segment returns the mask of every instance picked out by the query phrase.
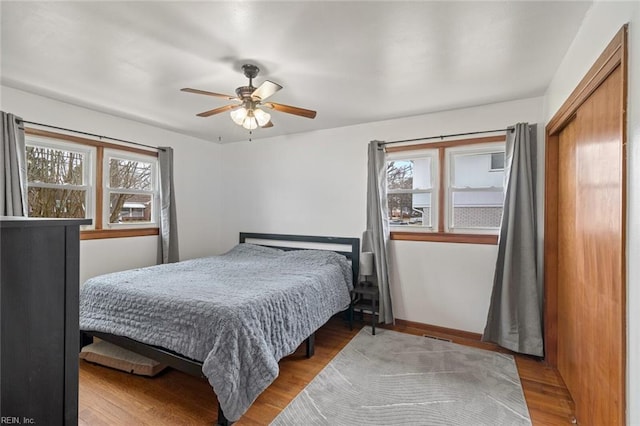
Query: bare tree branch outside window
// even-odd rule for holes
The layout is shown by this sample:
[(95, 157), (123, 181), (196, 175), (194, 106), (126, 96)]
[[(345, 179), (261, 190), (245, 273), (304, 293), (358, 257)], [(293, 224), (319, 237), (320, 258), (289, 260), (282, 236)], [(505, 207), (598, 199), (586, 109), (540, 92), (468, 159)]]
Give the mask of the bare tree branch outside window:
[[(112, 158), (109, 162), (109, 187), (114, 190), (110, 194), (110, 206), (109, 223), (135, 222), (149, 222), (151, 218), (152, 195), (144, 194), (118, 193), (117, 189), (148, 191), (153, 190), (152, 170), (151, 163), (147, 163), (138, 161), (118, 159)], [(127, 203), (134, 205), (134, 207), (124, 208)]]
[[(389, 161), (387, 164), (387, 188), (390, 190), (413, 190), (413, 168), (414, 166), (412, 161)], [(403, 221), (408, 220), (411, 216), (415, 215), (412, 205), (413, 195), (410, 193), (388, 194), (388, 199), (389, 219), (397, 221)]]
[(45, 147), (27, 146), (27, 163), (29, 188), (28, 192), (29, 208), (29, 217), (79, 218), (84, 218), (86, 214), (86, 190), (78, 189), (72, 187), (84, 185), (83, 179), (84, 173), (84, 154)]
[(63, 135), (46, 132), (47, 136), (27, 136), (26, 144), (28, 207), (29, 216), (49, 218), (93, 218), (93, 225), (84, 227), (83, 231), (93, 230), (105, 231), (123, 224), (133, 224), (138, 226), (126, 227), (128, 232), (136, 233), (139, 228), (156, 227), (154, 217), (158, 202), (157, 174), (158, 168), (155, 155), (126, 147), (119, 148), (109, 144), (78, 138), (68, 139)]

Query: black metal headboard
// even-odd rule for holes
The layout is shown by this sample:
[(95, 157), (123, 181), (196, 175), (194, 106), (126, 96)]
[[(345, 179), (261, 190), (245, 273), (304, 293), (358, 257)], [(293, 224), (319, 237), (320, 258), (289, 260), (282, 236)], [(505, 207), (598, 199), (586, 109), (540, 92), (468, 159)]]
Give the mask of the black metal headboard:
[(360, 238), (297, 235), (277, 234), (240, 232), (239, 237), (239, 243), (245, 243), (247, 239), (274, 241), (275, 244), (267, 243), (269, 244), (257, 243), (257, 244), (278, 249), (285, 250), (322, 249), (322, 247), (312, 247), (289, 246), (276, 243), (277, 241), (284, 242), (307, 243), (326, 244), (348, 246), (352, 247), (350, 251), (336, 250), (331, 250), (346, 257), (351, 261), (353, 274), (353, 283), (356, 284), (359, 276)]

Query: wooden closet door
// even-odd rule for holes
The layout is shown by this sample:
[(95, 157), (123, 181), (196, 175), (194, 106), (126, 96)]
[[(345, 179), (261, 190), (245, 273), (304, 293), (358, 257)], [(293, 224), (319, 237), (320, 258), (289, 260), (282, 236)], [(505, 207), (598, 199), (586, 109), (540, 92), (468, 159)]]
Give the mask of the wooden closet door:
[(625, 347), (625, 299), (623, 267), (624, 223), (624, 199), (623, 110), (623, 74), (622, 67), (617, 67), (578, 109), (575, 115), (559, 134), (558, 153), (558, 219), (557, 366), (575, 402), (577, 421), (583, 425), (624, 425)]

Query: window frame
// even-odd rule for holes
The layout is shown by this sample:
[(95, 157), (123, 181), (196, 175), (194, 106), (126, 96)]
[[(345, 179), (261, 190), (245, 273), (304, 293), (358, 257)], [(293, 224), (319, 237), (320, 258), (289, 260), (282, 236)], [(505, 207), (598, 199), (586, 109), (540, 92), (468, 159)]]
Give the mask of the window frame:
[[(57, 147), (70, 146), (76, 151), (85, 149), (94, 150), (91, 167), (92, 171), (92, 216), (87, 208), (86, 217), (92, 219), (92, 226), (88, 229), (81, 229), (80, 236), (81, 240), (159, 235), (157, 215), (154, 224), (128, 224), (116, 226), (108, 226), (108, 213), (105, 221), (105, 209), (108, 209), (108, 200), (105, 204), (104, 194), (107, 193), (105, 178), (105, 150), (111, 150), (122, 153), (122, 156), (130, 157), (135, 156), (155, 164), (156, 184), (155, 189), (159, 194), (159, 187), (157, 151), (153, 151), (122, 144), (118, 144), (61, 133), (26, 127), (25, 131), (26, 141), (27, 146), (30, 140), (46, 141), (50, 147)], [(156, 215), (159, 209), (159, 195), (154, 199)]]
[[(407, 161), (427, 158), (431, 158), (431, 187), (427, 189), (395, 190), (392, 192), (387, 191), (387, 204), (389, 194), (412, 194), (429, 193), (431, 196), (430, 214), (431, 218), (431, 226), (409, 227), (414, 232), (436, 232), (439, 219), (439, 199), (437, 191), (439, 184), (439, 175), (436, 171), (439, 160), (438, 157), (438, 151), (434, 149), (419, 149), (408, 154), (394, 153), (386, 156), (385, 162), (394, 161)], [(396, 229), (400, 231), (406, 226), (396, 226), (389, 224), (390, 228)]]
[[(453, 192), (500, 192), (504, 195), (504, 181), (500, 187), (476, 187), (472, 188), (462, 187), (454, 187), (452, 182), (455, 170), (453, 162), (453, 156), (460, 154), (472, 155), (477, 154), (491, 154), (505, 151), (504, 143), (497, 143), (488, 143), (456, 146), (445, 148), (445, 174), (446, 178), (445, 185), (446, 198), (445, 205), (445, 215), (444, 228), (446, 233), (469, 234), (483, 234), (490, 235), (499, 233), (499, 228), (489, 227), (475, 227), (471, 228), (459, 227), (456, 228), (453, 223), (454, 208), (453, 203)], [(487, 172), (498, 171), (489, 169)]]
[[(50, 139), (39, 137), (30, 137), (25, 139), (25, 147), (40, 147), (50, 149), (83, 154), (83, 185), (67, 184), (56, 184), (30, 181), (27, 172), (27, 191), (30, 188), (42, 188), (76, 190), (82, 190), (86, 192), (85, 199), (85, 217), (93, 217), (95, 213), (95, 198), (94, 194), (95, 190), (95, 166), (96, 149), (93, 147), (74, 144), (63, 141), (53, 143)], [(91, 225), (81, 225), (80, 230), (89, 230), (94, 228), (93, 222)]]
[[(149, 161), (149, 156), (132, 153), (119, 149), (105, 148), (103, 156), (103, 199), (102, 220), (103, 226), (107, 229), (155, 228), (158, 228), (159, 218), (159, 178), (158, 161)], [(151, 217), (149, 222), (119, 223), (109, 223), (110, 213), (110, 197), (111, 193), (128, 194), (150, 195), (152, 203), (151, 210)], [(151, 163), (151, 190), (128, 189), (122, 188), (111, 188), (109, 180), (110, 172), (110, 159)]]
[[(448, 213), (446, 209), (447, 204), (446, 185), (440, 184), (447, 181), (447, 162), (446, 153), (449, 148), (464, 147), (483, 144), (498, 143), (506, 144), (506, 135), (491, 136), (416, 144), (385, 146), (386, 156), (405, 151), (415, 151), (427, 149), (438, 149), (437, 178), (438, 185), (437, 192), (438, 218), (446, 218)], [(394, 240), (440, 242), (496, 245), (498, 241), (498, 233), (474, 232), (453, 232), (445, 230), (445, 220), (437, 220), (437, 231), (430, 232), (426, 230), (406, 230), (390, 226), (390, 238)]]

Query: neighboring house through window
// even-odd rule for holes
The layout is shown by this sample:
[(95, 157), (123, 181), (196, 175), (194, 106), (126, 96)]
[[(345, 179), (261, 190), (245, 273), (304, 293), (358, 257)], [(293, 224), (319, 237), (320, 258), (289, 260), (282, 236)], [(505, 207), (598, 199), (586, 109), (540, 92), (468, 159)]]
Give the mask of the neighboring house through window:
[(496, 243), (503, 209), (504, 191), (504, 136), (489, 137), (425, 144), (387, 147), (387, 189), (389, 222), (393, 239), (489, 243)]
[(141, 149), (34, 129), (25, 129), (29, 202), (29, 217), (75, 218), (89, 218), (93, 220), (92, 225), (82, 227), (81, 237), (85, 239), (158, 234), (158, 168), (157, 153)]
[(437, 150), (418, 150), (411, 152), (406, 152), (396, 155), (390, 154), (387, 163), (387, 190), (388, 214), (391, 226), (407, 226), (418, 227), (425, 230), (434, 230), (433, 226), (437, 223), (437, 196), (434, 196), (434, 187), (436, 190), (435, 195), (437, 195)]
[[(492, 158), (497, 154), (504, 154), (504, 145), (488, 144), (486, 145), (476, 145), (462, 146), (445, 149), (446, 167), (448, 172), (446, 185), (447, 191), (447, 220), (445, 224), (445, 230), (451, 232), (498, 233), (503, 208), (504, 194), (503, 184), (504, 178), (504, 168), (500, 171), (492, 169)], [(502, 152), (494, 152), (502, 148)]]
[(505, 159), (505, 152), (499, 152), (495, 153), (491, 153), (491, 162), (490, 171), (504, 171)]
[(156, 165), (157, 161), (127, 153), (109, 149), (105, 151), (105, 163), (104, 167), (107, 184), (105, 190), (104, 199), (109, 208), (104, 210), (106, 216), (104, 222), (113, 227), (122, 224), (148, 224), (156, 222), (154, 215), (157, 210), (154, 205), (157, 193), (157, 170)]

